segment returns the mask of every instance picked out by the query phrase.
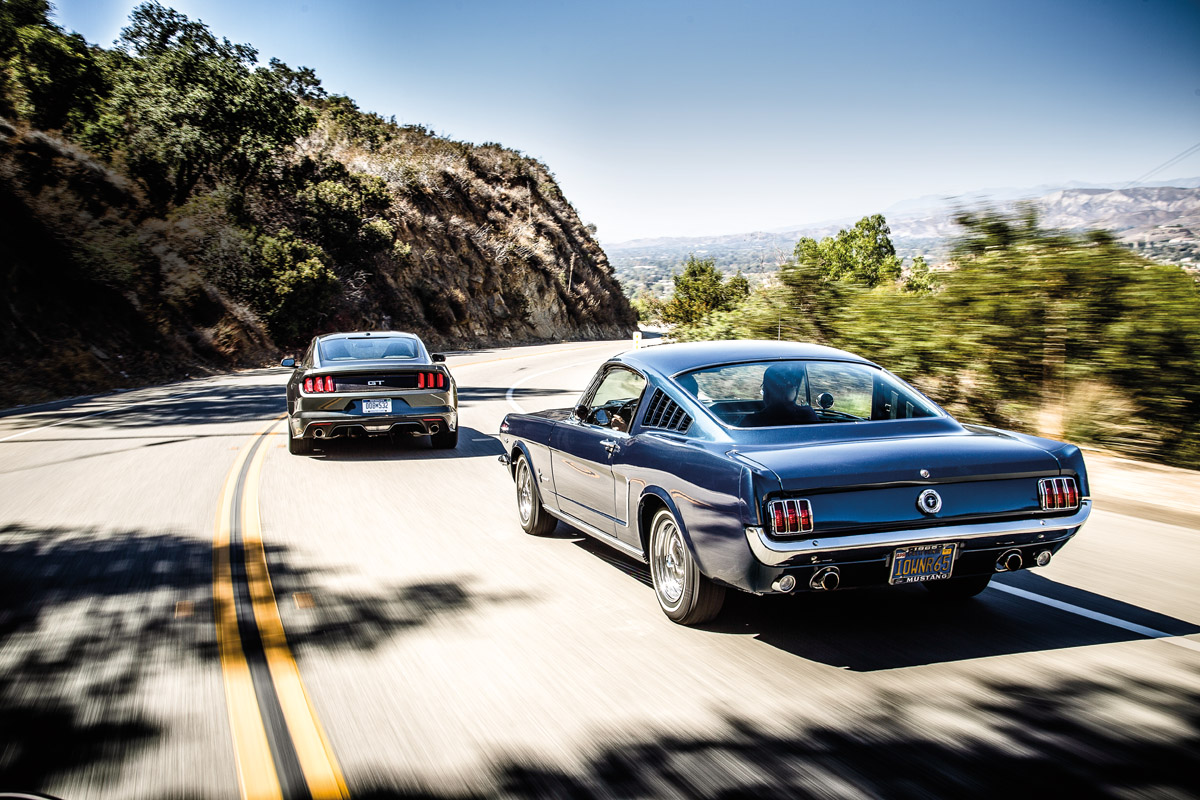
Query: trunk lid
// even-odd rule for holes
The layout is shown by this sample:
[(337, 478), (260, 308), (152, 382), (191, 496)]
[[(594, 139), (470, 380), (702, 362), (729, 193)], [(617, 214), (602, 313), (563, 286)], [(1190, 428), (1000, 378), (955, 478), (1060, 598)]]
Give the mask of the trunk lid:
[[(1028, 516), (1042, 513), (1036, 479), (1060, 474), (1061, 468), (1056, 458), (1045, 450), (1000, 434), (967, 431), (960, 428), (958, 432), (937, 434), (737, 448), (737, 456), (768, 469), (778, 477), (784, 496), (809, 498), (816, 528), (809, 536), (818, 537), (868, 530), (885, 530)], [(933, 514), (918, 507), (918, 497), (928, 488), (938, 492), (942, 507)]]
[[(1057, 475), (1061, 466), (1055, 457), (1043, 449), (1001, 435), (963, 431), (957, 434), (865, 439), (834, 442), (795, 443), (785, 446), (737, 447), (739, 456), (759, 464), (777, 475), (785, 492), (833, 490), (903, 483), (937, 483)], [(921, 476), (921, 469), (930, 472), (928, 477)]]

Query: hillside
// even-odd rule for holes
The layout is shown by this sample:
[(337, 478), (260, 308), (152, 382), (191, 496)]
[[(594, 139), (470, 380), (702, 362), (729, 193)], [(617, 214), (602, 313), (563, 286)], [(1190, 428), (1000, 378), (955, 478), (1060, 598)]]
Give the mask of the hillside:
[[(1155, 187), (1123, 189), (1075, 188), (1052, 190), (1029, 200), (1038, 211), (1042, 226), (1071, 231), (1102, 229), (1114, 232), (1119, 242), (1158, 262), (1193, 268), (1200, 266), (1200, 188)], [(662, 291), (667, 288), (671, 274), (690, 254), (713, 259), (726, 274), (741, 270), (751, 276), (770, 274), (791, 257), (794, 245), (802, 237), (825, 238), (855, 221), (839, 220), (772, 231), (720, 236), (646, 239), (605, 245), (625, 291), (633, 295), (642, 289)], [(886, 213), (897, 254), (908, 259), (920, 254), (936, 265), (946, 259), (948, 242), (960, 232), (952, 219), (956, 206), (953, 201), (925, 199), (899, 205), (898, 211)], [(987, 203), (987, 196), (976, 196), (962, 204), (973, 208)], [(1018, 200), (1005, 199), (994, 202), (1002, 210), (1012, 210)], [(1018, 190), (1009, 190), (1008, 198), (1022, 197)], [(1194, 178), (1179, 183), (1195, 184)]]
[(31, 10), (6, 5), (0, 12), (0, 269), (8, 290), (0, 321), (0, 407), (275, 361), (319, 332), (362, 328), (410, 330), (438, 349), (576, 338), (619, 338), (630, 334), (636, 319), (602, 251), (543, 163), (500, 145), (457, 142), (362, 111), (347, 97), (327, 95), (310, 70), (258, 65), (255, 50), (217, 38), (204, 26), (159, 5), (147, 4), (136, 9), (116, 51), (92, 47)]

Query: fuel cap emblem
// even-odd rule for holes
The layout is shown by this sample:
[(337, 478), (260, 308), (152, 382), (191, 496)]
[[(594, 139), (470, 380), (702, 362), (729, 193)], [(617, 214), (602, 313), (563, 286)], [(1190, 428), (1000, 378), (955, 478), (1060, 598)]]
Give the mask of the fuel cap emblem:
[(942, 506), (942, 499), (938, 493), (932, 489), (925, 489), (919, 496), (917, 500), (917, 507), (922, 513), (929, 514), (934, 514), (941, 510)]

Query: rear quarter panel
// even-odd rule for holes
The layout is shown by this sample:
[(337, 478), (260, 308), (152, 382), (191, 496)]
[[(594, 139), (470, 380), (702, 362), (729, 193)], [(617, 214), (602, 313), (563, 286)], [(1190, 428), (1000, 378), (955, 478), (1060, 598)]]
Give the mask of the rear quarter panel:
[(632, 524), (637, 524), (643, 549), (647, 549), (652, 510), (658, 500), (670, 508), (680, 523), (701, 572), (710, 578), (741, 588), (747, 588), (757, 580), (758, 564), (747, 544), (743, 528), (752, 512), (743, 493), (746, 467), (721, 452), (721, 447), (664, 434), (643, 433), (630, 440), (618, 469), (625, 471)]

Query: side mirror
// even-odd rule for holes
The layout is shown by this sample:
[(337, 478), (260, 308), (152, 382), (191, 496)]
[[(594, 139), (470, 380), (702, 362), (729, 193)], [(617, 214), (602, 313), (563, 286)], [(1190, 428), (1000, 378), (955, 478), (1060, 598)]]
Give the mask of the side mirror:
[(589, 410), (587, 406), (582, 404), (575, 407), (572, 414), (579, 420), (582, 421), (586, 420)]
[(829, 409), (834, 403), (834, 399), (832, 395), (826, 391), (818, 395), (817, 400), (818, 404), (824, 409)]
[(446, 361), (446, 355), (439, 353), (431, 353), (431, 361), (437, 363), (442, 363)]
[(284, 359), (280, 362), (280, 366), (294, 368), (296, 363), (294, 358), (289, 357)]

